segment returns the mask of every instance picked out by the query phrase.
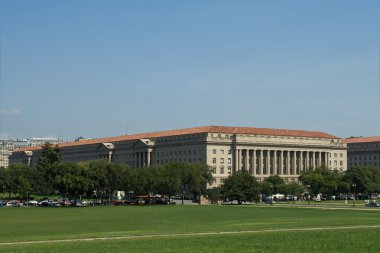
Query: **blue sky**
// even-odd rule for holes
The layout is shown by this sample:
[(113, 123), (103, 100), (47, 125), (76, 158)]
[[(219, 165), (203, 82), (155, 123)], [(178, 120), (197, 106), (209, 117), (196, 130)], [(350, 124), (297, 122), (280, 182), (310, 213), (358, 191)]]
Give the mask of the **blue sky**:
[(380, 1), (244, 1), (96, 1), (0, 0), (1, 51), (0, 126), (0, 137), (20, 138), (54, 136), (69, 140), (81, 136), (92, 138), (125, 134), (128, 125), (128, 133), (164, 130), (206, 125), (246, 126), (324, 131), (342, 137), (380, 135), (380, 84), (379, 80), (380, 16)]

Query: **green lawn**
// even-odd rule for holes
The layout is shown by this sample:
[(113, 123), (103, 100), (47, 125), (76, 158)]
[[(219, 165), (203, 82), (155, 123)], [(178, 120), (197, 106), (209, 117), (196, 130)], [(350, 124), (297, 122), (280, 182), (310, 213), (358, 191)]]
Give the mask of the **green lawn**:
[[(114, 252), (269, 252), (374, 252), (380, 250), (377, 241), (380, 235), (380, 210), (375, 209), (367, 210), (345, 210), (268, 206), (127, 206), (123, 207), (56, 208), (0, 208), (0, 252)], [(35, 244), (7, 245), (3, 243), (14, 242), (52, 240), (87, 238), (102, 238), (123, 237), (118, 239), (86, 241), (62, 242), (40, 242)], [(127, 237), (130, 236), (146, 236), (148, 235), (165, 235), (161, 237)], [(313, 228), (323, 230), (307, 230)], [(209, 234), (195, 234), (205, 232)], [(218, 232), (231, 232), (226, 234)]]

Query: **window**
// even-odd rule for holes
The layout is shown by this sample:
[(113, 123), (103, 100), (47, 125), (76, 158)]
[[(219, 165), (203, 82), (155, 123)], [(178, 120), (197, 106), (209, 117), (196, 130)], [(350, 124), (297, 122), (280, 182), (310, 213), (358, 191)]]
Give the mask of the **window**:
[(340, 161), (340, 166), (343, 166), (343, 161)]
[(340, 155), (341, 159), (343, 156), (342, 152)]
[(337, 157), (337, 155), (338, 154), (334, 153), (334, 157)]
[(221, 154), (224, 155), (224, 150), (220, 150)]
[(221, 166), (220, 169), (220, 174), (224, 174), (224, 166)]
[(213, 154), (216, 154), (216, 149), (213, 149)]
[(215, 174), (216, 174), (216, 167), (213, 167), (212, 169), (212, 173)]
[(228, 158), (228, 164), (231, 164), (231, 158)]
[(229, 154), (231, 154), (231, 150), (229, 148), (228, 153)]
[(216, 164), (216, 158), (213, 158), (212, 163), (215, 164)]
[(228, 174), (231, 174), (231, 167), (229, 165), (228, 170)]

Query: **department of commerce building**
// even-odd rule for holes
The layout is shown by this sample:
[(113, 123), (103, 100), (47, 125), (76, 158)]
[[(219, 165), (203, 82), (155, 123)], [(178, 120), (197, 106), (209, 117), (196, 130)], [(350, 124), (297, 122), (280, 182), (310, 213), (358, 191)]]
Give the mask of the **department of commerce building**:
[(348, 148), (348, 168), (355, 167), (365, 166), (372, 167), (380, 169), (380, 136), (374, 136), (370, 137), (357, 137), (345, 139), (342, 141), (347, 144)]
[[(322, 166), (343, 171), (347, 169), (347, 146), (340, 138), (323, 132), (277, 129), (242, 127), (208, 126), (130, 135), (62, 143), (58, 144), (64, 162), (71, 162), (75, 163), (99, 159), (106, 159), (111, 162), (125, 163), (131, 167), (139, 167), (160, 165), (176, 161), (206, 164), (213, 168), (213, 175), (215, 180), (211, 187), (220, 185), (232, 173), (239, 170), (245, 169), (260, 181), (271, 175), (279, 175), (288, 182), (295, 181), (303, 171)], [(33, 167), (37, 164), (39, 155), (42, 147), (27, 147), (14, 151), (10, 158), (10, 163), (23, 163)]]

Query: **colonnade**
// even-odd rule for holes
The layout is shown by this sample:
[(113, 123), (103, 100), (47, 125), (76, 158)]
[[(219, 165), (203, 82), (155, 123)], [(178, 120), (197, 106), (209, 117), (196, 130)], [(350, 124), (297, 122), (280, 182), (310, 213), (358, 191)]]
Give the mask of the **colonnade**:
[(235, 158), (234, 170), (237, 171), (243, 169), (247, 170), (251, 174), (260, 176), (269, 175), (299, 175), (303, 171), (313, 168), (324, 166), (329, 167), (329, 153), (325, 151), (308, 151), (291, 149), (287, 150), (283, 149), (270, 149), (258, 148), (254, 149), (248, 148), (236, 148), (234, 156)]
[(136, 167), (141, 168), (141, 167), (150, 166), (151, 164), (151, 151), (145, 151), (143, 152), (136, 152), (135, 155)]

